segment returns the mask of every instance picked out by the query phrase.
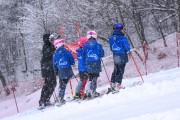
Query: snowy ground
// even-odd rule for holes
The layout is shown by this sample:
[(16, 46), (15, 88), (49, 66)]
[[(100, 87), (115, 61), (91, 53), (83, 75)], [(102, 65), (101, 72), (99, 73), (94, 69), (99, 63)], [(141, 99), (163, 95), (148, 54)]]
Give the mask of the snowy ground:
[[(145, 84), (133, 87), (129, 87), (133, 82), (142, 80), (139, 77), (131, 79), (123, 79), (123, 85), (128, 87), (125, 89), (120, 91), (120, 93), (114, 94), (104, 95), (103, 97), (94, 99), (94, 100), (82, 102), (80, 104), (75, 102), (69, 102), (63, 106), (59, 108), (60, 107), (53, 107), (45, 109), (44, 112), (36, 110), (38, 103), (40, 91), (38, 91), (30, 95), (18, 98), (19, 107), (20, 113), (16, 115), (16, 110), (15, 105), (13, 99), (8, 100), (0, 102), (0, 118), (4, 118), (1, 120), (93, 120), (97, 119), (98, 120), (180, 120), (180, 86), (180, 68), (176, 68), (165, 71), (162, 71), (144, 76)], [(66, 96), (70, 95), (67, 91)]]

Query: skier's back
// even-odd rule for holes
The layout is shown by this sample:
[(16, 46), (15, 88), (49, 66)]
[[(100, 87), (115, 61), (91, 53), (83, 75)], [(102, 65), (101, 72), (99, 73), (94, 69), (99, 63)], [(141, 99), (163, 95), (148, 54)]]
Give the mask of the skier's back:
[(104, 51), (102, 47), (103, 46), (96, 42), (97, 37), (97, 33), (94, 31), (88, 31), (86, 36), (88, 40), (88, 41), (84, 46), (85, 58), (87, 69), (87, 71), (89, 76), (89, 80), (87, 84), (86, 85), (85, 89), (87, 96), (91, 98), (92, 97), (100, 95), (96, 92), (97, 84), (97, 78), (99, 77), (99, 73), (102, 71), (101, 66), (101, 57), (105, 56), (104, 55)]

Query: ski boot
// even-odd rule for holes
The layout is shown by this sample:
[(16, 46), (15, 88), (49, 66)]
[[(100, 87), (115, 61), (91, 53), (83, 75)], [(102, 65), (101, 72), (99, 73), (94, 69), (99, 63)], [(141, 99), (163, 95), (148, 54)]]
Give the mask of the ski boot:
[(126, 88), (121, 85), (122, 84), (117, 83), (116, 86), (118, 89), (124, 89)]
[(91, 99), (92, 96), (91, 92), (87, 92), (86, 94), (86, 98), (87, 100)]
[(48, 101), (46, 101), (44, 102), (46, 107), (48, 106), (52, 106), (53, 105), (50, 101), (49, 99)]
[(65, 104), (67, 102), (62, 98), (57, 98), (56, 103), (55, 101), (55, 105), (59, 107)]
[(112, 92), (116, 91), (116, 84), (115, 83), (111, 83), (110, 88), (108, 88), (108, 90), (107, 94), (110, 94), (108, 93)]
[(100, 95), (101, 94), (95, 91), (92, 91), (92, 95), (91, 98), (99, 97)]
[(45, 107), (45, 103), (41, 102), (40, 104), (39, 102), (39, 107), (36, 109), (40, 110), (45, 109), (46, 105)]
[(74, 100), (82, 98), (80, 97), (82, 96), (78, 93), (75, 93)]

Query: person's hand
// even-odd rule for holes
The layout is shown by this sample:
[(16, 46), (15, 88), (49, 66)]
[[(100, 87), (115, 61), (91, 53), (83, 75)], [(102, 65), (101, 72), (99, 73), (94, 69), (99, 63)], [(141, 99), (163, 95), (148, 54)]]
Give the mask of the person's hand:
[(129, 55), (127, 56), (131, 57), (132, 52), (130, 51), (126, 53)]

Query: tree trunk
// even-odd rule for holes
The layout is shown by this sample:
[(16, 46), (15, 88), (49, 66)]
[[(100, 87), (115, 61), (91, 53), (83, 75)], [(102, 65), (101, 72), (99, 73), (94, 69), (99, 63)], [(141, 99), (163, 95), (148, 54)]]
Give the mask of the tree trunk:
[[(119, 10), (118, 8), (120, 16), (122, 23), (126, 29), (124, 19), (120, 6), (119, 8), (118, 6)], [(130, 37), (125, 30), (126, 37), (127, 36), (130, 43), (132, 47), (133, 49), (134, 47), (134, 46)]]
[(7, 86), (5, 85), (7, 85), (4, 77), (1, 70), (0, 71), (0, 79), (4, 88)]
[(163, 32), (162, 28), (159, 21), (158, 20), (153, 11), (151, 11), (156, 22), (160, 31), (160, 33), (162, 37), (164, 42), (164, 46), (167, 47), (167, 42), (166, 44), (165, 36)]
[(24, 57), (25, 70), (24, 72), (27, 73), (27, 61), (25, 48), (24, 41), (24, 37), (20, 29), (19, 29), (21, 37), (22, 37), (22, 45)]

